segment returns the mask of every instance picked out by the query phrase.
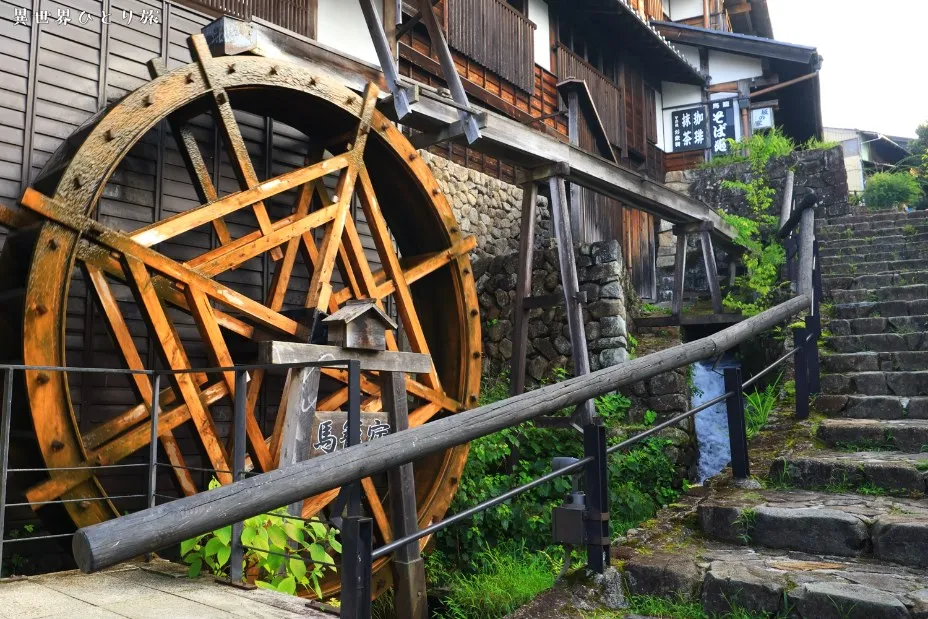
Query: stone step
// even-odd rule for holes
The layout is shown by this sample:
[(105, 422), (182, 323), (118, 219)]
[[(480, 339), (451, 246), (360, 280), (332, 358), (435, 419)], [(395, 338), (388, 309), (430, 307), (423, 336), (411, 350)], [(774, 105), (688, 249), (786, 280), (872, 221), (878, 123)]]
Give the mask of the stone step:
[(906, 246), (917, 247), (928, 241), (928, 233), (923, 234), (901, 234), (877, 237), (866, 236), (836, 239), (830, 239), (821, 243), (820, 256), (836, 255), (843, 251), (852, 250), (855, 254), (864, 251), (893, 251), (897, 248), (902, 248)]
[[(915, 352), (928, 350), (928, 332), (922, 331), (911, 332), (871, 334), (859, 335), (833, 336), (828, 338), (825, 343), (826, 347), (838, 353), (881, 352)], [(864, 317), (856, 320), (866, 320)]]
[(928, 371), (869, 371), (838, 374), (821, 374), (821, 385), (822, 393), (841, 395), (889, 395), (905, 397), (928, 396)]
[(844, 304), (836, 304), (833, 309), (835, 317), (850, 319), (857, 318), (880, 317), (915, 316), (928, 314), (928, 300), (918, 300), (914, 301), (888, 301), (874, 302), (870, 301)]
[(833, 319), (828, 322), (826, 328), (830, 333), (837, 336), (856, 335), (896, 334), (901, 335), (923, 331), (928, 331), (928, 315), (915, 316), (863, 318), (855, 319)]
[[(928, 284), (928, 270), (920, 270), (897, 273), (892, 272), (876, 274), (850, 275), (823, 277), (823, 288), (826, 294), (836, 290), (874, 289), (891, 286), (905, 286), (919, 284)], [(855, 260), (849, 256), (848, 260)], [(925, 264), (928, 265), (928, 259)]]
[(848, 452), (816, 450), (806, 453), (796, 453), (777, 457), (771, 465), (769, 476), (774, 483), (793, 488), (797, 488), (873, 494), (881, 493), (899, 495), (923, 496), (928, 490), (928, 453), (884, 452)]
[(876, 371), (914, 371), (928, 369), (928, 351), (906, 352), (880, 352), (866, 351), (868, 352), (827, 355), (821, 356), (821, 367), (824, 372), (831, 373), (865, 372)]
[(723, 542), (785, 550), (793, 550), (816, 554), (854, 557), (871, 556), (878, 560), (915, 567), (928, 568), (928, 504), (922, 501), (850, 494), (833, 494), (805, 491), (767, 491), (759, 492), (733, 491), (724, 495), (701, 502), (697, 512), (703, 535)]
[(823, 277), (828, 277), (842, 275), (855, 275), (889, 273), (917, 271), (924, 270), (926, 266), (925, 260), (914, 259), (912, 260), (899, 260), (858, 263), (847, 261), (837, 264), (829, 266), (823, 266), (822, 271)]
[(904, 220), (916, 220), (924, 218), (928, 218), (928, 210), (905, 212), (878, 212), (863, 214), (849, 215), (831, 218), (820, 218), (815, 221), (822, 226), (864, 222), (880, 222)]
[(622, 567), (629, 592), (634, 595), (656, 595), (674, 599), (699, 600), (705, 611), (713, 616), (744, 616), (744, 611), (762, 616), (792, 617), (802, 619), (924, 619), (928, 614), (928, 570), (859, 558), (826, 556), (760, 547), (750, 548), (724, 542), (706, 541), (695, 555), (690, 547), (672, 550), (648, 550), (626, 560)]
[(822, 414), (850, 419), (890, 420), (898, 419), (913, 419), (924, 420), (928, 419), (928, 398), (920, 397), (845, 395), (819, 394), (814, 401), (814, 407), (816, 411)]
[(878, 288), (860, 288), (849, 290), (830, 290), (830, 296), (834, 303), (843, 304), (871, 301), (908, 301), (928, 299), (928, 284), (915, 284), (911, 285), (882, 287)]
[(817, 437), (830, 446), (845, 451), (898, 451), (910, 453), (920, 453), (928, 450), (928, 419), (915, 420), (829, 419), (820, 423), (817, 430)]
[(905, 220), (874, 222), (860, 222), (852, 224), (840, 224), (824, 227), (816, 231), (816, 237), (825, 242), (839, 239), (880, 237), (904, 235), (914, 235), (928, 233), (928, 221), (921, 219)]
[(853, 261), (858, 263), (865, 262), (874, 262), (915, 259), (924, 260), (928, 257), (928, 250), (923, 246), (904, 246), (904, 248), (896, 250), (881, 250), (877, 248), (868, 248), (876, 251), (857, 252), (824, 256), (820, 256), (822, 266), (829, 266), (847, 261)]

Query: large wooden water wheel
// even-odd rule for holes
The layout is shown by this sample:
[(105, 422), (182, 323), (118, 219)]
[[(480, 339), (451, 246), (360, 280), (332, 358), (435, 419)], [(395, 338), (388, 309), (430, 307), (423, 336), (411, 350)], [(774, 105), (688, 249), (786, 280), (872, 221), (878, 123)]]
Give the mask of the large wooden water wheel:
[[(191, 346), (202, 348), (215, 366), (254, 362), (257, 340), (306, 340), (309, 332), (297, 314), (283, 311), (287, 303), (330, 313), (352, 299), (371, 298), (395, 308), (409, 350), (433, 355), (432, 372), (407, 378), (412, 426), (473, 406), (480, 385), (480, 334), (476, 292), (468, 255), (474, 240), (463, 238), (447, 201), (417, 151), (376, 108), (377, 90), (373, 85), (359, 96), (330, 77), (291, 64), (254, 57), (211, 57), (203, 37), (190, 39), (195, 63), (170, 72), (151, 67), (155, 78), (98, 114), (66, 141), (21, 200), (21, 213), (5, 212), (6, 224), (23, 227), (4, 249), (2, 287), (23, 292), (19, 350), (23, 363), (35, 366), (69, 366), (66, 340), (69, 289), (79, 280), (96, 304), (125, 367), (149, 368), (138, 348), (139, 336), (127, 326), (133, 317), (144, 326), (161, 368), (191, 368)], [(152, 388), (146, 375), (127, 378), (138, 399), (82, 430), (78, 417), (94, 413), (73, 401), (66, 372), (29, 371), (16, 411), (31, 419), (41, 465), (57, 469), (27, 488), (26, 496), (39, 512), (65, 513), (72, 526), (85, 526), (118, 516), (103, 470), (67, 468), (118, 464), (148, 446)], [(204, 467), (214, 468), (221, 483), (231, 481), (229, 446), (217, 429), (223, 409), (226, 422), (235, 382), (228, 376), (178, 374), (165, 381), (161, 394), (160, 441), (179, 494), (203, 491), (203, 480), (187, 467), (189, 450), (176, 436), (183, 431), (193, 437)], [(129, 164), (129, 152), (162, 123), (171, 129), (200, 204), (143, 226), (116, 228), (99, 212), (112, 176)], [(243, 112), (273, 118), (304, 138), (305, 165), (272, 177), (258, 178), (235, 115)], [(458, 448), (416, 464), (418, 515), (422, 525), (443, 517), (466, 459), (466, 448)], [(261, 423), (254, 411), (260, 398), (281, 398), (282, 385), (259, 371), (252, 374), (248, 387), (248, 454), (255, 471), (267, 471), (277, 466), (280, 420)], [(226, 159), (238, 178), (239, 190), (222, 194), (208, 170), (190, 123), (206, 116), (218, 129)], [(234, 284), (236, 268), (265, 256), (273, 276), (267, 289), (250, 296)], [(391, 539), (382, 482), (364, 480), (365, 510), (377, 521), (375, 533), (382, 543)], [(336, 410), (347, 400), (346, 373), (332, 369), (318, 410)], [(362, 377), (365, 410), (380, 410), (378, 379)], [(336, 492), (306, 500), (303, 516), (323, 514)], [(213, 238), (212, 247), (191, 253), (182, 238), (204, 232)], [(362, 217), (376, 246), (365, 253), (353, 212)], [(382, 268), (371, 267), (367, 256), (375, 250)], [(383, 562), (376, 566), (381, 587), (387, 578)], [(251, 229), (231, 224), (248, 217)], [(197, 328), (178, 329), (184, 317)], [(300, 269), (304, 284), (293, 284)]]

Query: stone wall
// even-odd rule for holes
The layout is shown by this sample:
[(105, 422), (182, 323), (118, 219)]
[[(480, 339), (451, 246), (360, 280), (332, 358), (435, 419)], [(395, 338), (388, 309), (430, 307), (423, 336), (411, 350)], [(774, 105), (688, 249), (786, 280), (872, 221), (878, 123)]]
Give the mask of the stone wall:
[[(518, 252), (521, 221), (521, 208), (523, 192), (520, 187), (506, 183), (475, 170), (470, 170), (451, 161), (423, 150), (420, 154), (428, 165), (450, 203), (463, 233), (476, 235), (479, 244), (470, 258), (477, 261)], [(535, 248), (548, 247), (551, 236), (550, 215), (547, 199), (539, 195), (537, 202), (537, 214), (535, 236)]]
[[(818, 217), (836, 217), (849, 214), (847, 177), (842, 148), (838, 147), (826, 150), (796, 151), (785, 157), (773, 159), (767, 165), (766, 176), (770, 185), (775, 191), (770, 212), (779, 219), (787, 172), (790, 168), (795, 172), (794, 195), (798, 201), (808, 192), (815, 191), (820, 201)], [(666, 178), (667, 186), (700, 200), (712, 207), (726, 212), (749, 217), (753, 215), (742, 191), (722, 187), (725, 180), (750, 181), (752, 175), (750, 163), (739, 163), (715, 168), (669, 172)], [(672, 226), (664, 221), (659, 238), (658, 263), (659, 291), (660, 301), (672, 301), (673, 273), (676, 249), (676, 239), (671, 230)], [(692, 236), (689, 241), (685, 287), (687, 291), (685, 297), (692, 297), (699, 293), (709, 292), (698, 241)], [(728, 276), (728, 255), (716, 248), (717, 271), (724, 282)]]
[[(827, 150), (796, 151), (785, 157), (772, 159), (767, 165), (766, 176), (770, 185), (776, 192), (773, 201), (773, 214), (779, 217), (788, 169), (795, 172), (794, 195), (800, 199), (808, 191), (815, 191), (820, 201), (819, 210), (820, 216), (835, 217), (849, 214), (847, 175), (845, 167), (842, 148), (840, 146)], [(748, 216), (752, 214), (744, 198), (743, 192), (722, 187), (724, 180), (739, 180), (747, 182), (751, 179), (751, 168), (749, 163), (740, 163), (721, 167), (668, 173), (666, 180), (668, 187), (679, 191), (683, 191), (715, 208), (739, 215)]]
[[(590, 357), (590, 365), (593, 370), (618, 364), (628, 359), (625, 295), (625, 269), (618, 241), (610, 241), (579, 246), (575, 250), (581, 290), (587, 295), (583, 316)], [(516, 291), (518, 255), (511, 254), (486, 261), (482, 273), (475, 270), (483, 323), (485, 372), (495, 373), (508, 368), (512, 354), (513, 309)], [(533, 309), (529, 312), (527, 370), (527, 384), (535, 384), (553, 377), (558, 367), (572, 373), (571, 346), (565, 310), (560, 306)], [(562, 293), (556, 248), (535, 251), (533, 258), (533, 296)]]

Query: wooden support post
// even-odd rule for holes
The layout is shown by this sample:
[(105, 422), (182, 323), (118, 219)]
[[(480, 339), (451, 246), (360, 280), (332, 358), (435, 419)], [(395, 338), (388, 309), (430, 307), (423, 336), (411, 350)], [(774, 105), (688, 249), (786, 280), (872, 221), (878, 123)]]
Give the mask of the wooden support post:
[(398, 120), (401, 120), (410, 113), (410, 100), (407, 91), (399, 82), (399, 76), (390, 42), (386, 35), (385, 29), (378, 16), (372, 0), (360, 0), (360, 6), (373, 42), (388, 88), (392, 96), (394, 106)]
[(806, 344), (806, 340), (808, 333), (807, 328), (793, 328), (793, 333), (795, 352), (795, 358), (794, 365), (796, 392), (795, 398), (796, 414), (796, 418), (801, 420), (809, 418), (810, 408), (810, 400), (808, 358)]
[(527, 338), (528, 323), (525, 299), (531, 296), (536, 207), (538, 190), (535, 182), (529, 181), (523, 185), (523, 195), (517, 281), (513, 315), (513, 350), (510, 373), (511, 385), (511, 395), (517, 395), (524, 392), (525, 382)]
[[(581, 116), (579, 102), (579, 96), (576, 90), (570, 90), (567, 96), (568, 112), (568, 133), (570, 145), (579, 147), (580, 143), (580, 128)], [(580, 212), (583, 190), (584, 189), (575, 183), (570, 183), (570, 228), (574, 238), (580, 238)]]
[(800, 295), (806, 295), (812, 300), (813, 294), (814, 239), (814, 228), (815, 210), (813, 206), (804, 209), (801, 215), (800, 230), (799, 253), (798, 291)]
[[(552, 178), (549, 182), (551, 197), (550, 206), (557, 245), (561, 279), (569, 328), (575, 377), (590, 374), (588, 353), (579, 294), (579, 285), (572, 237), (568, 220), (568, 209), (565, 182), (563, 178)], [(578, 406), (582, 425), (591, 424), (595, 413), (592, 400), (586, 400)]]
[(781, 208), (780, 229), (784, 227), (789, 220), (792, 213), (793, 198), (794, 190), (795, 174), (793, 170), (788, 170), (786, 180)]
[[(321, 372), (319, 367), (306, 367), (296, 371), (288, 372), (286, 403), (285, 413), (281, 433), (279, 461), (278, 468), (291, 466), (309, 458), (311, 453), (313, 416), (316, 410)], [(290, 515), (298, 517), (302, 516), (303, 502), (299, 501), (289, 505), (287, 510)]]
[(714, 313), (718, 314), (722, 313), (723, 308), (719, 280), (715, 258), (714, 249), (709, 231), (704, 230), (700, 232), (701, 245), (705, 268), (713, 306)]
[(458, 73), (446, 39), (435, 17), (430, 0), (418, 0), (418, 4), (423, 21), (427, 28), (433, 49), (438, 55), (444, 78), (455, 102), (466, 109), (458, 109), (459, 119), (465, 124), (465, 133), (468, 143), (472, 144), (482, 136), (473, 115), (469, 110), (469, 102)]
[[(425, 570), (418, 543), (414, 541), (396, 550), (393, 562), (394, 588), (394, 602), (396, 616), (412, 619), (427, 619), (428, 615)], [(391, 469), (388, 473), (391, 521), (395, 538), (405, 537), (418, 531), (415, 484), (413, 465), (409, 463)], [(381, 394), (384, 410), (388, 411), (390, 423), (394, 432), (403, 432), (409, 429), (407, 395), (404, 372), (381, 372)]]
[(678, 319), (682, 316), (684, 286), (686, 270), (687, 233), (683, 228), (678, 226), (674, 230), (677, 240), (675, 260), (675, 267), (673, 288), (672, 311), (672, 316)]

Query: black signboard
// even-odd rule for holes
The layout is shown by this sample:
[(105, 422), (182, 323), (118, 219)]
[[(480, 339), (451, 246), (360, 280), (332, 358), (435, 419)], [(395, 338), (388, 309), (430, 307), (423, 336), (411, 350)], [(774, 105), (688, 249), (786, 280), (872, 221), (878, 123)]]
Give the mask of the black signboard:
[(710, 127), (712, 138), (712, 148), (713, 154), (722, 155), (726, 155), (730, 153), (731, 148), (728, 139), (735, 139), (735, 123), (734, 102), (733, 98), (728, 100), (716, 101), (711, 103), (710, 118)]
[(672, 124), (672, 134), (673, 152), (681, 152), (705, 149), (709, 147), (709, 139), (706, 110), (702, 107), (696, 107), (671, 112)]

